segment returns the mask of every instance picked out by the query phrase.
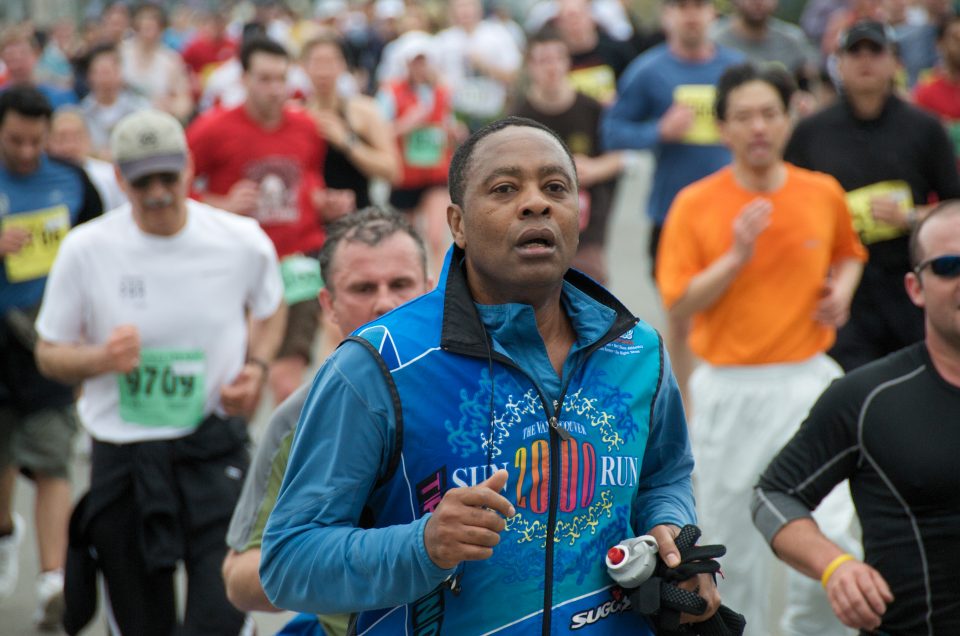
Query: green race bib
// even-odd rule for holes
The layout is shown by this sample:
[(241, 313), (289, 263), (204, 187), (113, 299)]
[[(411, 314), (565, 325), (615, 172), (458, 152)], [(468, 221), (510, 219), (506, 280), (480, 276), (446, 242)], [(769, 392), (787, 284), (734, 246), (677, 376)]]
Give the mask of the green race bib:
[(141, 362), (137, 368), (127, 374), (118, 374), (120, 413), (122, 419), (127, 422), (144, 426), (189, 428), (197, 425), (203, 418), (206, 399), (205, 384), (205, 355), (203, 351), (190, 350), (146, 349), (141, 352)]
[(413, 167), (427, 168), (437, 166), (441, 162), (445, 145), (446, 136), (444, 130), (439, 127), (428, 127), (414, 130), (407, 134), (404, 141), (404, 155), (407, 164)]
[(281, 261), (281, 272), (284, 288), (284, 299), (288, 305), (316, 298), (323, 285), (320, 269), (319, 260), (300, 255), (293, 255), (285, 258)]

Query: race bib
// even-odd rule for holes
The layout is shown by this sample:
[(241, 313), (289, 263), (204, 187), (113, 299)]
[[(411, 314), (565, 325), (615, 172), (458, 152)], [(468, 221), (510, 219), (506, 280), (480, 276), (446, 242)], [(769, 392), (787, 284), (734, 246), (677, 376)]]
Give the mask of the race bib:
[(27, 231), (30, 235), (30, 240), (19, 252), (5, 256), (6, 271), (8, 280), (13, 283), (41, 278), (48, 275), (57, 254), (60, 245), (70, 228), (69, 209), (63, 204), (53, 207), (20, 214), (4, 216), (0, 222), (3, 233), (14, 227)]
[(288, 305), (316, 298), (323, 285), (319, 260), (301, 255), (292, 255), (283, 259), (280, 264), (284, 288), (284, 299)]
[(716, 88), (711, 85), (681, 85), (676, 87), (673, 97), (675, 103), (686, 105), (694, 111), (694, 121), (681, 140), (682, 143), (694, 145), (718, 145), (721, 141), (714, 114), (714, 105), (716, 97)]
[(446, 143), (446, 134), (443, 128), (434, 126), (414, 130), (406, 135), (404, 146), (404, 157), (407, 164), (412, 167), (428, 168), (437, 166), (441, 162)]
[(864, 244), (870, 244), (898, 237), (908, 233), (905, 229), (876, 220), (871, 213), (871, 198), (889, 195), (894, 197), (904, 212), (910, 210), (913, 206), (912, 194), (909, 185), (903, 181), (884, 181), (851, 191), (846, 194), (847, 203), (851, 213), (854, 226)]
[(605, 105), (611, 104), (616, 96), (616, 78), (613, 69), (606, 65), (602, 65), (572, 70), (567, 76), (576, 90), (596, 100)]
[(128, 423), (144, 426), (192, 428), (203, 419), (206, 399), (205, 384), (206, 363), (204, 351), (196, 350), (144, 349), (141, 353), (141, 362), (137, 368), (127, 374), (118, 374), (120, 413), (121, 418)]

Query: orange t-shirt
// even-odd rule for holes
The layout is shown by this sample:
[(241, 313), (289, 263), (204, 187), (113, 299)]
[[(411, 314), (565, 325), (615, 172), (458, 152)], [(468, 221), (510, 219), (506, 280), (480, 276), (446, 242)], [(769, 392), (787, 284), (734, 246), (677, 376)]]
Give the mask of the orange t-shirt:
[(657, 281), (665, 305), (669, 308), (683, 296), (692, 278), (729, 250), (733, 241), (733, 222), (745, 205), (761, 195), (773, 203), (769, 226), (758, 237), (752, 257), (713, 306), (693, 317), (690, 339), (691, 350), (713, 365), (750, 365), (802, 361), (831, 347), (836, 331), (812, 319), (831, 265), (852, 258), (865, 262), (867, 255), (854, 230), (841, 186), (833, 177), (787, 164), (787, 179), (778, 191), (762, 195), (740, 187), (729, 166), (685, 188), (678, 194), (666, 218), (657, 259)]

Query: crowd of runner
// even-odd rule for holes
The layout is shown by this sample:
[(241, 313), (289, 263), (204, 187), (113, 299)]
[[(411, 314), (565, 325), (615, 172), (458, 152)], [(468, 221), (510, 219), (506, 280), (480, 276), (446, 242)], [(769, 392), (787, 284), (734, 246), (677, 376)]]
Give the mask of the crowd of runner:
[[(690, 426), (699, 525), (709, 540), (730, 548), (719, 595), (748, 619), (747, 634), (960, 633), (959, 549), (960, 514), (948, 457), (900, 440), (923, 484), (898, 473), (896, 460), (878, 456), (864, 432), (873, 389), (908, 378), (930, 412), (913, 413), (925, 426), (955, 418), (958, 386), (936, 352), (960, 369), (960, 290), (937, 292), (936, 284), (958, 284), (960, 249), (948, 234), (960, 194), (960, 9), (948, 0), (809, 0), (795, 23), (778, 19), (778, 0), (663, 0), (649, 22), (620, 0), (543, 0), (525, 3), (316, 0), (308, 9), (278, 0), (215, 2), (90, 3), (84, 18), (0, 25), (0, 604), (17, 589), (20, 545), (34, 533), (39, 554), (35, 624), (76, 634), (91, 620), (102, 572), (110, 627), (117, 634), (171, 634), (178, 621), (171, 573), (182, 562), (189, 578), (184, 633), (251, 633), (250, 611), (273, 611), (283, 585), (265, 591), (260, 582), (261, 543), (283, 529), (269, 514), (291, 496), (284, 476), (299, 414), (323, 413), (307, 400), (308, 374), (350, 332), (447, 280), (452, 229), (467, 176), (450, 167), (459, 146), (491, 123), (511, 114), (544, 124), (565, 143), (578, 175), (579, 243), (571, 265), (602, 285), (608, 281), (607, 232), (619, 181), (643, 151), (655, 159), (646, 210), (652, 230), (643, 245), (668, 320), (663, 337)], [(75, 503), (69, 474), (80, 430), (92, 437), (90, 491)], [(249, 468), (246, 424), (264, 395), (279, 407)], [(35, 485), (33, 523), (14, 513), (13, 492), (20, 473)], [(301, 618), (316, 633), (345, 634), (352, 611)], [(884, 419), (874, 445), (900, 439)], [(911, 408), (886, 396), (889, 412), (908, 419)], [(806, 558), (784, 536), (810, 546)]]

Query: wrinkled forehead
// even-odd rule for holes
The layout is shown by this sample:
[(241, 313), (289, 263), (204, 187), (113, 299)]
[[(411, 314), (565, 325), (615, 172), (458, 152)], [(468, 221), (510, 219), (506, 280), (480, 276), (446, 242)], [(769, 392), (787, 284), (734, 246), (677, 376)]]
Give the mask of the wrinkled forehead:
[[(490, 175), (510, 167), (541, 169), (559, 167), (571, 178), (575, 180), (576, 174), (572, 160), (559, 141), (546, 131), (527, 126), (509, 126), (487, 136), (478, 142), (468, 169), (467, 182), (468, 189), (481, 183)], [(528, 153), (534, 153), (536, 166), (518, 164), (521, 160), (528, 162)]]

